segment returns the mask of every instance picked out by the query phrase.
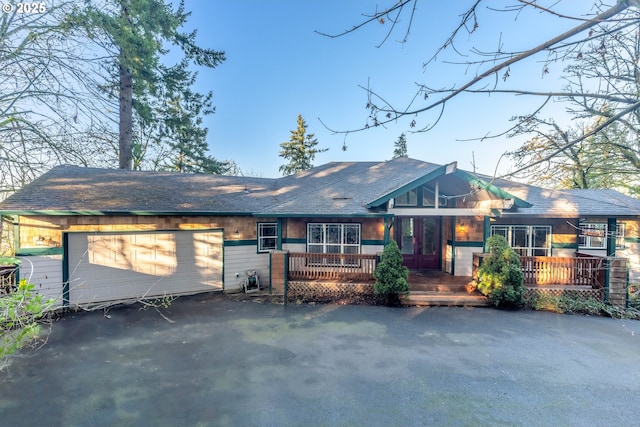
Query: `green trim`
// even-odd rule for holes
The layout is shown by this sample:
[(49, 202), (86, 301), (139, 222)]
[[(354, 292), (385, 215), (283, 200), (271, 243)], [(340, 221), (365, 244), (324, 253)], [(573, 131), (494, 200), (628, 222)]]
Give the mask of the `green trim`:
[(457, 241), (453, 242), (452, 240), (447, 240), (447, 244), (452, 246), (455, 245), (455, 247), (480, 247), (480, 248), (484, 247), (484, 242), (480, 241)]
[(575, 250), (579, 249), (578, 244), (577, 242), (573, 243), (552, 242), (551, 244), (551, 248), (554, 249), (575, 249)]
[(222, 249), (222, 289), (223, 293), (226, 289), (225, 276), (225, 265), (226, 265), (224, 245), (225, 239), (225, 233), (224, 228), (221, 229), (222, 235), (222, 242), (223, 240)]
[(489, 253), (488, 240), (491, 236), (491, 218), (488, 216), (484, 216), (483, 221), (483, 253)]
[(533, 206), (532, 204), (509, 193), (501, 189), (493, 184), (486, 182), (462, 170), (457, 169), (454, 171), (454, 175), (466, 180), (469, 184), (474, 185), (491, 193), (503, 199), (513, 199), (515, 206), (529, 208)]
[(277, 221), (277, 238), (276, 249), (278, 250), (282, 250), (282, 245), (283, 241), (282, 240), (283, 220), (282, 218), (278, 218)]
[(606, 240), (607, 250), (607, 256), (614, 257), (616, 253), (616, 239), (617, 225), (616, 218), (607, 218), (607, 236)]
[(16, 256), (31, 256), (52, 255), (59, 255), (63, 254), (63, 247), (48, 247), (40, 248), (27, 248), (21, 249), (16, 252)]
[(62, 275), (63, 283), (62, 298), (63, 296), (62, 305), (64, 308), (69, 307), (70, 297), (70, 282), (69, 284), (70, 276), (69, 268), (68, 261), (69, 263), (68, 244), (68, 233), (63, 231), (62, 236), (62, 246), (63, 250), (62, 261)]
[(245, 240), (224, 240), (224, 246), (257, 246), (257, 239), (247, 239)]
[(366, 245), (380, 245), (384, 246), (385, 245), (385, 241), (383, 240), (369, 239), (371, 240), (361, 240), (361, 246)]
[(17, 253), (20, 249), (20, 241), (19, 226), (17, 222), (13, 222), (13, 230), (14, 248), (14, 252), (16, 252)]
[(630, 243), (640, 243), (640, 237), (625, 237), (624, 241)]
[(455, 269), (456, 237), (456, 218), (458, 217), (452, 217), (451, 220), (451, 229), (452, 237), (450, 241), (452, 250), (451, 251), (451, 275), (455, 277)]
[(289, 214), (275, 213), (271, 214), (267, 213), (254, 214), (253, 216), (260, 218), (272, 218), (276, 217), (281, 218), (306, 218), (310, 219), (321, 218), (349, 218), (353, 219), (366, 218), (381, 218), (393, 216), (393, 214), (386, 213), (348, 213), (340, 214), (310, 213)]
[(253, 212), (236, 212), (230, 211), (226, 212), (210, 211), (144, 211), (140, 210), (124, 211), (79, 210), (9, 210), (5, 211), (0, 211), (0, 214), (5, 215), (36, 216), (42, 215), (47, 216), (119, 216), (123, 215), (138, 216), (254, 216)]
[(390, 229), (393, 223), (393, 217), (385, 217), (384, 220), (384, 246), (388, 245), (390, 242)]
[(307, 242), (306, 238), (285, 238), (281, 240), (283, 244), (306, 244)]
[(391, 199), (403, 194), (410, 190), (415, 188), (432, 180), (438, 177), (446, 174), (446, 170), (449, 165), (444, 165), (439, 167), (431, 172), (409, 183), (404, 185), (389, 193), (379, 198), (367, 203), (365, 206), (369, 208), (380, 206), (387, 202)]

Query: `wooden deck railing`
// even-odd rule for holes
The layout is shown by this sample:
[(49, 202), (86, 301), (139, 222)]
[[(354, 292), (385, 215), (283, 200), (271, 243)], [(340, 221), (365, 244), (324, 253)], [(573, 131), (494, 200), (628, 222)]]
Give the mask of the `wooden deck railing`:
[(15, 288), (16, 284), (16, 276), (17, 266), (10, 266), (0, 265), (0, 294), (7, 294), (11, 292), (11, 290)]
[(525, 286), (546, 285), (566, 285), (591, 286), (595, 288), (601, 288), (604, 284), (604, 278), (605, 258), (597, 257), (570, 257), (520, 256), (521, 267), (525, 277)]
[(377, 255), (353, 254), (300, 253), (289, 253), (289, 266), (288, 277), (292, 279), (317, 280), (372, 280), (377, 261)]

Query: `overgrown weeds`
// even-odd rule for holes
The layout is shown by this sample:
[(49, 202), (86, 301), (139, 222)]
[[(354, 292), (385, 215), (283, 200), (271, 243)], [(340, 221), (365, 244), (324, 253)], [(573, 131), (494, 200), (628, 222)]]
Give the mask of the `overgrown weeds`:
[(566, 314), (576, 314), (591, 315), (640, 320), (640, 308), (637, 301), (628, 308), (619, 307), (604, 302), (595, 298), (585, 297), (578, 294), (566, 294), (559, 296), (552, 295), (547, 293), (533, 293), (525, 296), (524, 301), (524, 308), (532, 310), (547, 311)]

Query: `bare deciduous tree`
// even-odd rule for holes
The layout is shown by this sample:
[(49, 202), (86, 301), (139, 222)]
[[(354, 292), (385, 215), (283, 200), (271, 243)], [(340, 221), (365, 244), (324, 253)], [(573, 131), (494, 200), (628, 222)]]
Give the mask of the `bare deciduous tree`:
[[(422, 64), (426, 70), (438, 63), (446, 53), (459, 57), (458, 64), (468, 71), (477, 70), (473, 76), (444, 89), (434, 87), (437, 83), (417, 84), (415, 92), (408, 94), (405, 105), (394, 105), (382, 94), (366, 86), (368, 117), (365, 125), (346, 130), (329, 129), (337, 133), (346, 134), (384, 125), (407, 118), (409, 128), (414, 132), (429, 131), (445, 113), (444, 108), (464, 94), (508, 94), (540, 98), (539, 106), (529, 113), (515, 117), (515, 122), (509, 129), (493, 133), (494, 136), (513, 135), (541, 117), (550, 99), (567, 102), (569, 112), (579, 117), (602, 117), (589, 131), (564, 141), (557, 149), (549, 151), (536, 165), (545, 162), (584, 140), (616, 124), (626, 127), (637, 139), (640, 98), (637, 85), (638, 77), (638, 49), (635, 40), (640, 29), (640, 0), (620, 0), (608, 5), (604, 2), (594, 1), (589, 12), (579, 17), (562, 11), (563, 2), (546, 2), (542, 0), (515, 0), (512, 6), (494, 5), (488, 0), (477, 0), (463, 14), (449, 35)], [(498, 49), (489, 50), (473, 47), (463, 51), (457, 46), (466, 36), (470, 41), (483, 24), (482, 17), (484, 13), (502, 14), (502, 19), (517, 18), (529, 12), (561, 19), (565, 22), (575, 22), (574, 26), (544, 41), (518, 51), (505, 51), (501, 42)], [(377, 9), (351, 28), (336, 34), (320, 33), (329, 37), (343, 37), (368, 25), (384, 24), (386, 29), (380, 44), (386, 43), (392, 35), (399, 33), (401, 42), (407, 41), (413, 26), (426, 24), (418, 23), (419, 17), (429, 17), (430, 8), (438, 7), (438, 3), (419, 4), (419, 0), (400, 0), (385, 8)], [(536, 90), (524, 83), (525, 87), (515, 87), (511, 84), (514, 65), (537, 59), (543, 75), (548, 74), (551, 64), (564, 66), (565, 85), (562, 89)], [(430, 124), (423, 117), (432, 110), (436, 113)], [(528, 163), (515, 173), (534, 165)]]

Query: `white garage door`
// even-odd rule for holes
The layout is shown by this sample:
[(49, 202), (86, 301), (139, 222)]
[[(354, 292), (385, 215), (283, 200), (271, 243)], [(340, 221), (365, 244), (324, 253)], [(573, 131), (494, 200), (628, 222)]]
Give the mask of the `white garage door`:
[(167, 295), (189, 294), (223, 289), (223, 235), (221, 230), (189, 231), (131, 232), (119, 233), (69, 233), (67, 258), (69, 279), (69, 305), (88, 305), (99, 302), (128, 300)]

